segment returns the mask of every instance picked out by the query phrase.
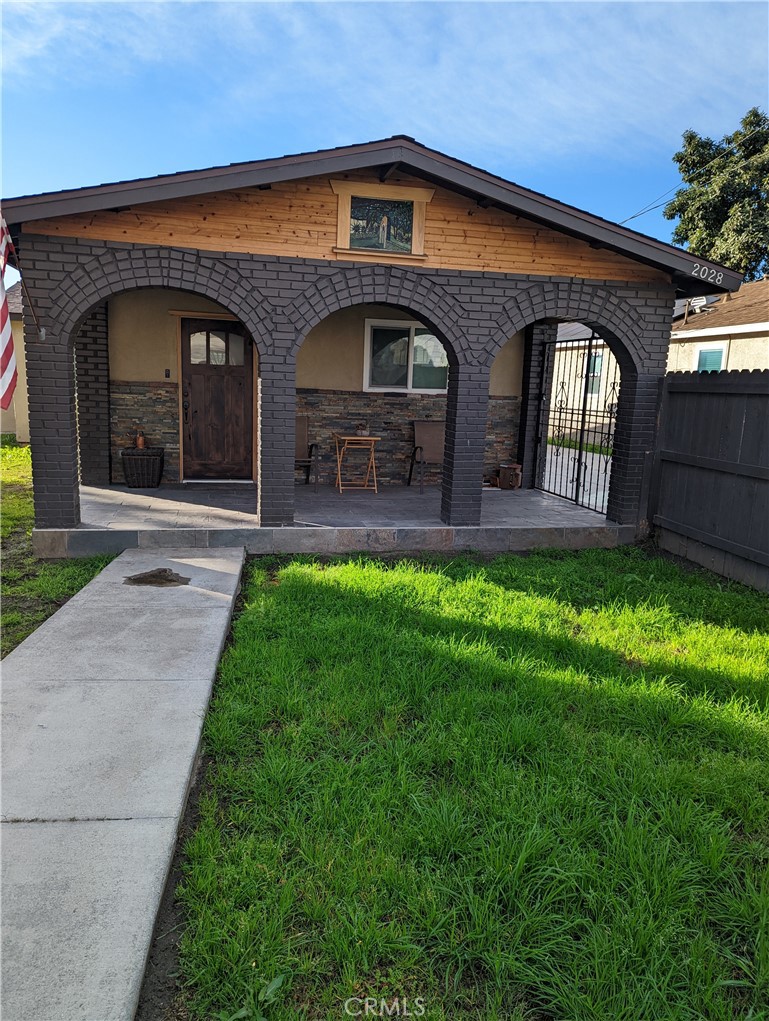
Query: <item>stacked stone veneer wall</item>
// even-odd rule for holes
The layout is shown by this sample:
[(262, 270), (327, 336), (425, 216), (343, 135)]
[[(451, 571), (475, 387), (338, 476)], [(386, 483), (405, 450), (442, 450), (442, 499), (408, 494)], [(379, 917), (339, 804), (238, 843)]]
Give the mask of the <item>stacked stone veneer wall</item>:
[(488, 406), (484, 466), (484, 476), (493, 474), (501, 463), (509, 463), (516, 460), (521, 412), (521, 399), (516, 396), (506, 397), (490, 396)]
[(177, 482), (179, 478), (179, 432), (178, 389), (176, 383), (130, 382), (113, 380), (110, 384), (110, 424), (112, 483), (124, 483), (120, 452), (122, 448), (132, 446), (137, 430), (144, 431), (147, 446), (163, 446), (165, 450), (163, 482)]
[[(310, 440), (318, 444), (321, 483), (334, 483), (336, 470), (334, 433), (354, 433), (357, 426), (362, 422), (370, 434), (382, 437), (376, 448), (377, 479), (384, 484), (401, 484), (407, 482), (414, 439), (413, 421), (418, 420), (446, 420), (446, 395), (336, 391), (302, 388), (297, 390), (297, 415), (308, 415)], [(509, 461), (516, 450), (521, 401), (516, 397), (490, 397), (487, 424), (484, 473), (489, 474), (502, 462)], [(425, 466), (425, 482), (437, 485), (441, 476), (440, 465)], [(347, 454), (348, 458), (357, 457), (363, 465), (363, 455)], [(414, 481), (419, 477), (415, 468)]]
[[(72, 345), (89, 312), (119, 291), (143, 287), (165, 287), (190, 291), (218, 302), (241, 321), (253, 337), (259, 354), (258, 421), (259, 438), (259, 521), (264, 526), (288, 525), (294, 518), (294, 435), (296, 354), (310, 330), (336, 310), (361, 304), (386, 304), (408, 312), (438, 333), (448, 350), (451, 370), (446, 406), (446, 448), (442, 484), (442, 518), (450, 525), (474, 525), (479, 523), (491, 365), (497, 353), (512, 335), (537, 323), (558, 320), (581, 321), (607, 340), (619, 361), (622, 374), (608, 510), (608, 518), (623, 523), (641, 523), (655, 435), (659, 384), (666, 367), (674, 293), (673, 283), (643, 283), (447, 269), (214, 252), (22, 233), (19, 248), (28, 292), (46, 334), (42, 342), (30, 311), (25, 305), (24, 320), (37, 527), (68, 527), (79, 523), (77, 428), (73, 399), (75, 388)], [(531, 461), (536, 436), (529, 435), (541, 386), (533, 366), (524, 366), (526, 407), (520, 447)], [(536, 362), (539, 342), (531, 333), (524, 359)]]

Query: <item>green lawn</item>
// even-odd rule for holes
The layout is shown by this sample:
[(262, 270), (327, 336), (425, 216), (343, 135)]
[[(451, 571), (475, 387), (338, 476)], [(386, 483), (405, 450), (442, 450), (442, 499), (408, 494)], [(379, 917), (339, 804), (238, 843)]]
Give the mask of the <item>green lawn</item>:
[[(633, 549), (474, 560), (384, 563), (364, 559), (252, 563), (241, 614), (224, 657), (204, 736), (210, 758), (196, 831), (188, 842), (179, 895), (188, 918), (181, 945), (184, 1009), (196, 1018), (339, 1019), (365, 1007), (364, 997), (404, 1002), (427, 1019), (559, 1019), (563, 1021), (691, 1021), (769, 1017), (769, 752), (767, 718), (769, 599)], [(285, 979), (269, 1007), (259, 1001), (259, 991), (282, 975)]]
[(32, 554), (31, 533), (34, 522), (31, 481), (31, 460), (29, 447), (16, 445), (12, 438), (4, 436), (0, 453), (0, 540), (2, 544), (2, 558), (0, 566), (0, 580), (2, 591), (0, 654), (5, 656), (90, 580), (113, 557), (105, 556), (59, 561), (41, 561)]

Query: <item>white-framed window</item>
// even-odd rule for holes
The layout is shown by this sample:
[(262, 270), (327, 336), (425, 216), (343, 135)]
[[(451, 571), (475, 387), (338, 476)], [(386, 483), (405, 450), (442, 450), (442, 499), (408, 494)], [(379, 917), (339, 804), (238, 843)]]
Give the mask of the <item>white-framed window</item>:
[(726, 368), (728, 344), (724, 341), (716, 341), (696, 344), (694, 351), (694, 362), (693, 369), (699, 372), (720, 371)]
[(417, 323), (388, 320), (365, 320), (364, 390), (433, 393), (446, 393), (448, 380), (448, 359), (441, 341), (428, 329)]

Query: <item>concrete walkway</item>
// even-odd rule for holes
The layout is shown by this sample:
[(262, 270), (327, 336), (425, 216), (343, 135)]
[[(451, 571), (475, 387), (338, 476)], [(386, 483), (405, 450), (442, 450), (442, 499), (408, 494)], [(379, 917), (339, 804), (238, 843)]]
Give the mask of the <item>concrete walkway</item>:
[[(2, 662), (3, 741), (2, 834), (2, 1021), (128, 1021), (134, 1017), (155, 920), (198, 751), (201, 728), (239, 583), (244, 555), (243, 549), (126, 551)], [(190, 582), (168, 588), (125, 585), (126, 576), (166, 567)]]

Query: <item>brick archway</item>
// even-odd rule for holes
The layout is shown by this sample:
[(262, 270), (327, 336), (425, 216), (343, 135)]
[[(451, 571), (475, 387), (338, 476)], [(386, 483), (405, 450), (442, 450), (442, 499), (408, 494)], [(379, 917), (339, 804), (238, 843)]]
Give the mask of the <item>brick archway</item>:
[[(107, 345), (106, 301), (119, 294), (142, 289), (172, 289), (208, 298), (239, 319), (248, 329), (260, 358), (267, 348), (272, 334), (274, 317), (273, 308), (236, 268), (213, 259), (179, 251), (145, 248), (126, 250), (107, 249), (77, 267), (52, 294), (52, 309), (57, 311), (61, 340), (77, 350), (77, 389), (89, 399), (78, 402), (78, 455), (81, 483), (106, 486), (112, 481), (110, 469), (111, 423)], [(166, 460), (169, 470), (176, 468), (172, 456)]]
[(560, 283), (549, 283), (530, 287), (509, 299), (503, 306), (497, 318), (494, 331), (485, 351), (488, 365), (492, 362), (501, 348), (513, 334), (544, 320), (559, 320), (581, 323), (595, 330), (608, 344), (624, 372), (639, 372), (649, 354), (642, 340), (645, 321), (641, 313), (628, 302), (605, 288), (583, 285), (577, 281)]
[(295, 355), (309, 332), (331, 314), (342, 309), (363, 304), (381, 304), (399, 308), (421, 320), (444, 343), (450, 363), (456, 365), (467, 361), (467, 346), (459, 327), (465, 313), (460, 303), (443, 288), (425, 275), (416, 274), (395, 266), (367, 266), (341, 270), (312, 284), (285, 311), (297, 334), (290, 353)]
[(639, 521), (648, 471), (648, 461), (655, 431), (658, 377), (649, 373), (650, 352), (644, 342), (645, 331), (655, 329), (632, 304), (606, 288), (584, 285), (577, 281), (548, 283), (528, 288), (508, 300), (497, 317), (496, 328), (485, 350), (489, 365), (511, 334), (522, 331), (526, 334), (523, 382), (523, 401), (519, 439), (519, 459), (523, 465), (524, 486), (536, 486), (535, 469), (538, 455), (540, 406), (543, 392), (549, 389), (551, 381), (545, 378), (545, 347), (557, 337), (557, 321), (578, 322), (594, 330), (607, 344), (619, 363), (621, 375), (607, 513), (609, 519), (624, 523), (635, 523)]
[(442, 486), (441, 515), (445, 522), (462, 525), (476, 524), (480, 518), (480, 482), (478, 465), (482, 465), (488, 395), (488, 369), (479, 363), (464, 330), (470, 320), (461, 302), (432, 277), (395, 266), (378, 265), (346, 268), (317, 280), (286, 308), (286, 317), (296, 333), (289, 354), (294, 358), (309, 332), (332, 313), (358, 305), (377, 304), (399, 309), (417, 318), (443, 342), (450, 366), (445, 415), (446, 426)]
[(142, 248), (131, 250), (107, 249), (74, 270), (51, 295), (51, 307), (57, 310), (58, 330), (72, 343), (84, 321), (95, 307), (119, 293), (144, 288), (166, 288), (190, 292), (213, 300), (241, 321), (251, 335), (258, 354), (262, 356), (268, 348), (274, 327), (274, 308), (238, 270), (220, 261), (177, 250)]

